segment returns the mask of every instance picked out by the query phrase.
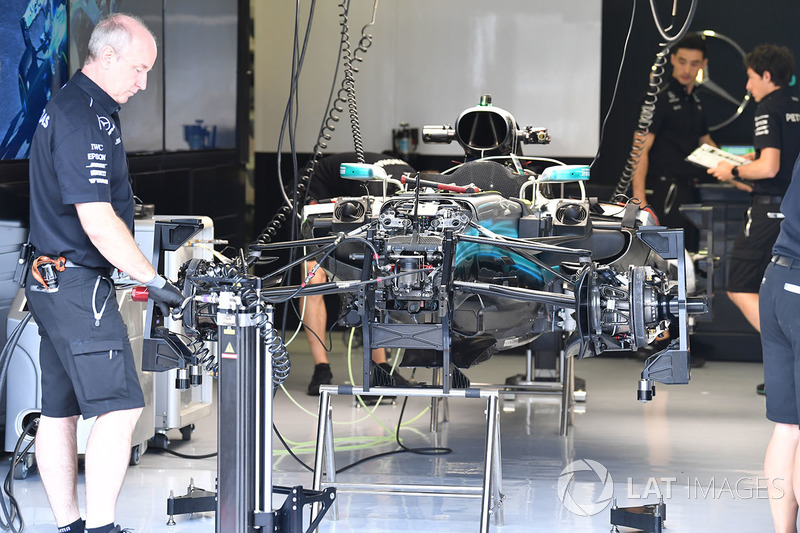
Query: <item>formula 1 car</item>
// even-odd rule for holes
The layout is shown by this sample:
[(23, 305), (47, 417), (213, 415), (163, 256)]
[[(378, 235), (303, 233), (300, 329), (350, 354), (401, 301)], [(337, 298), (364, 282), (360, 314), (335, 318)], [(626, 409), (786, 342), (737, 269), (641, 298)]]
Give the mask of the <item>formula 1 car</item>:
[[(689, 382), (687, 314), (705, 312), (705, 301), (687, 297), (682, 231), (656, 226), (651, 215), (634, 204), (608, 204), (586, 196), (582, 182), (588, 178), (588, 167), (550, 166), (540, 174), (523, 171), (524, 158), (518, 145), (524, 142), (549, 142), (549, 135), (543, 129), (519, 128), (511, 115), (498, 107), (482, 106), (464, 111), (455, 126), (424, 127), (423, 138), (447, 142), (456, 138), (465, 149), (467, 161), (450, 172), (437, 175), (387, 176), (381, 169), (362, 164), (342, 164), (342, 179), (384, 179), (405, 187), (404, 191), (388, 197), (341, 197), (330, 203), (308, 206), (304, 215), (306, 240), (250, 245), (250, 259), (223, 266), (199, 262), (184, 270), (184, 289), (193, 301), (210, 292), (242, 290), (241, 300), (250, 304), (284, 302), (295, 297), (318, 294), (342, 295), (341, 323), (362, 328), (364, 351), (364, 390), (383, 384), (370, 366), (371, 348), (404, 348), (404, 365), (445, 368), (443, 388), (460, 387), (460, 369), (488, 360), (495, 352), (526, 344), (543, 334), (559, 334), (566, 356), (584, 358), (615, 350), (634, 350), (649, 345), (673, 324), (677, 333), (667, 348), (647, 359), (638, 391), (640, 401), (652, 399), (655, 382), (673, 384)], [(306, 248), (306, 255), (255, 281), (245, 273), (249, 262), (274, 249)], [(306, 259), (314, 259), (333, 275), (331, 282), (282, 286), (269, 283)], [(183, 315), (188, 329), (198, 329), (196, 310)], [(567, 187), (576, 188), (579, 194), (566, 195)], [(677, 275), (670, 277), (670, 260)]]

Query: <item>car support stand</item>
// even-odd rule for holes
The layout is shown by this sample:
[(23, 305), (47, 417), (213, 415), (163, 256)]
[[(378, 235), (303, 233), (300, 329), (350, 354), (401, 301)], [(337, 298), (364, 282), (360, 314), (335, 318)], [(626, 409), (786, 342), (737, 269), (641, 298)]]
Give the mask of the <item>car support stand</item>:
[[(217, 323), (220, 352), (218, 417), (217, 494), (190, 486), (187, 496), (168, 498), (170, 522), (175, 514), (216, 511), (216, 533), (251, 533), (257, 530), (273, 532), (298, 533), (315, 529), (335, 498), (335, 489), (320, 491), (306, 491), (299, 487), (276, 489), (272, 483), (272, 441), (271, 434), (273, 407), (272, 360), (263, 348), (262, 329), (265, 325), (267, 337), (275, 334), (272, 324), (274, 310), (270, 305), (260, 314), (244, 309), (237, 293), (224, 291), (218, 294)], [(323, 509), (307, 530), (303, 530), (303, 507), (317, 502)], [(272, 492), (288, 494), (286, 501), (280, 510), (272, 511)]]
[[(313, 485), (313, 489), (319, 491), (323, 484), (329, 485), (324, 491), (334, 487), (351, 492), (393, 494), (397, 493), (418, 496), (434, 496), (472, 498), (481, 498), (481, 516), (480, 533), (488, 533), (490, 517), (497, 526), (503, 526), (501, 453), (498, 408), (498, 389), (454, 388), (447, 392), (434, 388), (411, 388), (373, 387), (368, 389), (344, 385), (321, 385)], [(336, 469), (334, 457), (334, 441), (330, 395), (380, 396), (399, 396), (437, 398), (481, 398), (487, 402), (485, 459), (482, 486), (469, 486), (437, 484), (428, 485), (385, 483), (353, 483), (336, 481)], [(335, 504), (331, 516), (335, 520), (339, 517)], [(327, 474), (323, 483), (323, 473)]]

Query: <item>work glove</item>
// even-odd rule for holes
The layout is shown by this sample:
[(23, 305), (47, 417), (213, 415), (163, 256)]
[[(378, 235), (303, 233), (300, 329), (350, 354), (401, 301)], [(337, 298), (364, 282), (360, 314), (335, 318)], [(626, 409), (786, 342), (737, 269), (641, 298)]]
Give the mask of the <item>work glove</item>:
[(156, 275), (153, 279), (145, 284), (148, 290), (148, 296), (160, 309), (164, 317), (169, 317), (171, 308), (180, 307), (184, 301), (184, 297), (180, 290), (168, 280), (164, 276)]

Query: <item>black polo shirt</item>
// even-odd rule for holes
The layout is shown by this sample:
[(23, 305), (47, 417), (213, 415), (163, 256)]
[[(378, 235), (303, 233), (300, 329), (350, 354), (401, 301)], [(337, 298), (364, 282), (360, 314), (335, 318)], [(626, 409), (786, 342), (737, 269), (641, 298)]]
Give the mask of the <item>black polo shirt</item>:
[[(352, 163), (357, 162), (357, 155), (353, 152), (346, 152), (326, 156), (318, 162), (308, 185), (308, 201), (317, 201), (344, 196), (354, 196), (359, 197), (368, 194), (378, 196), (383, 194), (383, 184), (378, 181), (363, 181), (340, 178), (340, 167), (342, 163)], [(416, 171), (404, 161), (388, 155), (366, 152), (364, 156), (365, 162), (382, 167), (391, 178), (399, 180), (403, 173)], [(396, 185), (390, 184), (387, 188), (388, 194), (393, 194), (397, 189)]]
[(92, 267), (112, 267), (93, 245), (81, 226), (74, 204), (94, 202), (108, 202), (132, 232), (134, 204), (125, 150), (122, 141), (118, 113), (120, 105), (79, 70), (55, 95), (45, 107), (32, 141), (30, 159), (30, 238), (38, 253), (53, 256), (62, 255), (77, 264)]
[(780, 208), (785, 217), (781, 222), (779, 235), (773, 248), (773, 253), (779, 255), (788, 256), (800, 260), (800, 156), (793, 166), (793, 176)]
[(756, 150), (756, 155), (760, 156), (761, 150), (765, 148), (776, 148), (780, 150), (780, 168), (777, 175), (770, 179), (754, 180), (754, 189), (752, 194), (763, 195), (784, 195), (792, 178), (792, 171), (800, 150), (800, 99), (790, 88), (780, 88), (767, 95), (759, 102), (755, 112), (753, 143)]
[(648, 176), (671, 178), (679, 183), (692, 184), (695, 178), (703, 177), (704, 170), (684, 160), (697, 147), (700, 138), (709, 132), (701, 101), (694, 89), (690, 95), (684, 86), (671, 76), (669, 81), (660, 87), (651, 126), (649, 131), (656, 136), (649, 152)]

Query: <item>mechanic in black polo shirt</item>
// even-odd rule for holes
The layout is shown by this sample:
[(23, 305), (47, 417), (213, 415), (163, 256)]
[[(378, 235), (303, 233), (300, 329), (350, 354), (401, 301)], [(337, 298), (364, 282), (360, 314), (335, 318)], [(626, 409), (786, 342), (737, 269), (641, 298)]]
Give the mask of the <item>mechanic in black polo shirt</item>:
[[(685, 203), (696, 203), (696, 181), (704, 175), (702, 169), (686, 161), (686, 157), (699, 146), (705, 143), (716, 146), (709, 134), (706, 119), (700, 99), (694, 90), (698, 71), (707, 67), (705, 38), (698, 34), (690, 34), (674, 45), (670, 55), (670, 61), (673, 68), (671, 77), (659, 90), (651, 125), (645, 139), (640, 159), (632, 179), (633, 197), (638, 198), (643, 206), (651, 206), (663, 226), (684, 228), (686, 249), (698, 250), (698, 231), (677, 209)], [(646, 188), (652, 188), (652, 196), (646, 198)]]
[(770, 260), (772, 248), (780, 229), (781, 219), (776, 217), (785, 193), (792, 179), (792, 169), (800, 151), (800, 99), (789, 86), (793, 76), (794, 62), (792, 53), (788, 48), (769, 44), (758, 46), (744, 58), (748, 79), (746, 87), (758, 105), (755, 111), (753, 143), (756, 150), (752, 163), (736, 167), (724, 161), (707, 171), (720, 181), (733, 183), (736, 187), (751, 193), (751, 204), (746, 213), (731, 254), (727, 287), (728, 295), (755, 329), (761, 332), (759, 317), (759, 290), (763, 274)]
[(800, 388), (800, 282), (800, 164), (795, 162), (792, 179), (780, 208), (784, 216), (776, 242), (772, 249), (773, 256), (766, 269), (760, 291), (759, 304), (766, 398), (766, 417), (776, 424), (766, 452), (764, 467), (775, 531), (796, 531), (798, 508), (797, 478), (800, 454), (800, 402), (797, 392)]
[[(120, 105), (146, 86), (147, 76), (157, 57), (156, 39), (139, 18), (118, 14), (102, 19), (91, 34), (86, 63), (45, 107), (32, 141), (30, 163), (30, 242), (35, 248), (36, 260), (27, 280), (26, 295), (41, 336), (39, 360), (41, 368), (42, 410), (36, 438), (36, 461), (60, 533), (122, 531), (113, 521), (116, 502), (130, 458), (132, 432), (144, 405), (126, 327), (118, 309), (114, 282), (108, 277), (115, 267), (148, 286), (150, 297), (165, 311), (182, 303), (181, 291), (158, 275), (133, 239), (133, 197), (118, 116)], [(86, 521), (81, 520), (77, 494), (78, 465), (76, 447), (77, 416), (97, 417), (90, 434), (85, 453)]]

